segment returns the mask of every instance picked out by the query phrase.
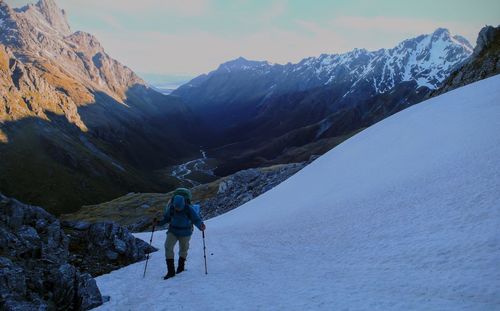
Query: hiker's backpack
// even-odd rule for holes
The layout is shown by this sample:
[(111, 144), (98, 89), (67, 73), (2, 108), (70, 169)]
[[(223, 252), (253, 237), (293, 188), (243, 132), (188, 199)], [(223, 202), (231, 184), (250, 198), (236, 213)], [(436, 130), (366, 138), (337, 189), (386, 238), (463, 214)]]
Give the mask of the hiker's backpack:
[[(200, 212), (200, 205), (196, 204), (191, 204), (192, 194), (190, 190), (185, 188), (178, 188), (174, 191), (170, 204), (167, 206), (174, 206), (177, 204), (185, 204), (183, 212), (187, 214), (188, 219), (189, 217), (188, 207), (191, 206), (197, 215), (201, 217)], [(175, 208), (170, 208), (170, 216), (173, 217), (175, 213)]]
[(183, 196), (189, 206), (191, 204), (192, 196), (192, 194), (190, 190), (186, 188), (178, 188), (174, 191), (173, 196), (174, 198), (176, 195), (180, 195)]

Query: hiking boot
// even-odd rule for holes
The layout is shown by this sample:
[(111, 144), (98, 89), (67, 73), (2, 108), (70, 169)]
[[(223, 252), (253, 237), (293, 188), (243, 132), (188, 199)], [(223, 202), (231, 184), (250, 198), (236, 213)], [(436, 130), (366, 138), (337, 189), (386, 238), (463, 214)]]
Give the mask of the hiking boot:
[(166, 260), (167, 264), (167, 273), (164, 277), (165, 280), (174, 276), (175, 276), (175, 268), (174, 259), (168, 259)]
[(178, 267), (176, 272), (177, 274), (182, 272), (184, 271), (185, 263), (186, 259), (182, 257), (179, 257), (178, 263)]

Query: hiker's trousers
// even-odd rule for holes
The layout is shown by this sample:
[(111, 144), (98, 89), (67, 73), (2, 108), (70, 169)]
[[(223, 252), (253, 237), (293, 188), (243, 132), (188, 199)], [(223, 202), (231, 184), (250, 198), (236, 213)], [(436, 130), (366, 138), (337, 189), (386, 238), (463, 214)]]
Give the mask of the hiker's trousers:
[(175, 255), (174, 250), (175, 244), (176, 246), (177, 241), (179, 241), (179, 256), (184, 258), (185, 259), (187, 258), (189, 246), (189, 243), (191, 236), (182, 237), (178, 237), (174, 234), (170, 232), (169, 232), (166, 239), (165, 244), (165, 253), (166, 259), (174, 259)]

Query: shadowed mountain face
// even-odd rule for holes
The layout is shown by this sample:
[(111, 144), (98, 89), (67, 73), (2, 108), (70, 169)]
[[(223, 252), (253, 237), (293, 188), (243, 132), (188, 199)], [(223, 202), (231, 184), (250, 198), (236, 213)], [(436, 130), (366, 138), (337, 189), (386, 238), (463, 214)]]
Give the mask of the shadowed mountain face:
[(274, 65), (264, 61), (251, 61), (241, 58), (222, 64), (216, 71), (197, 77), (172, 93), (183, 99), (198, 115), (212, 131), (205, 138), (206, 144), (212, 147), (211, 154), (225, 159), (216, 172), (221, 175), (229, 174), (240, 169), (265, 164), (307, 160), (312, 154), (322, 154), (350, 135), (394, 113), (420, 101), (431, 91), (438, 88), (454, 69), (465, 61), (472, 54), (472, 46), (462, 36), (452, 36), (447, 29), (437, 29), (434, 33), (403, 41), (394, 48), (370, 52), (363, 49), (356, 49), (347, 53), (307, 58), (296, 64)]
[(108, 56), (96, 38), (89, 34), (81, 32), (72, 33), (66, 19), (65, 12), (59, 9), (53, 0), (43, 0), (19, 9), (13, 9), (0, 0), (0, 191), (30, 203), (44, 206), (54, 213), (66, 212), (77, 209), (84, 204), (101, 202), (130, 191), (165, 191), (174, 186), (174, 181), (158, 175), (156, 171), (198, 153), (197, 143), (185, 137), (196, 137), (189, 109), (178, 99), (162, 95), (149, 88), (133, 71)]

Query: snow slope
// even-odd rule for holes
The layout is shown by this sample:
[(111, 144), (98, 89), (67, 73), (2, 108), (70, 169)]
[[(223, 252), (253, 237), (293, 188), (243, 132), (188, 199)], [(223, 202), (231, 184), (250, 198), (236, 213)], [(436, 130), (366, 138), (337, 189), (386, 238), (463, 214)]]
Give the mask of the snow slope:
[[(369, 128), (335, 148), (277, 187), (237, 209), (207, 222), (208, 275), (204, 275), (201, 233), (196, 232), (191, 242), (188, 271), (169, 281), (162, 280), (165, 270), (163, 250), (152, 255), (146, 278), (142, 278), (144, 261), (98, 278), (98, 284), (103, 294), (112, 297), (100, 310), (479, 310), (500, 310), (500, 76), (493, 77), (448, 93), (407, 109)], [(165, 237), (164, 231), (154, 235), (154, 246), (162, 247)], [(149, 241), (150, 234), (145, 233), (138, 236)]]

